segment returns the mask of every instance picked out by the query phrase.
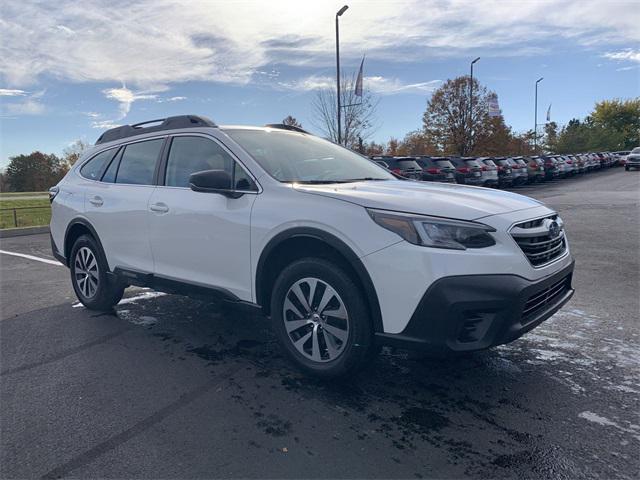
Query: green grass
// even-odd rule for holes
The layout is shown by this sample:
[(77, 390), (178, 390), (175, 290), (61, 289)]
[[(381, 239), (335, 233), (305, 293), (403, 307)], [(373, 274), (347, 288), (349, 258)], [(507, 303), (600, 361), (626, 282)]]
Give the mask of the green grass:
[[(21, 199), (19, 194), (15, 195), (2, 194), (0, 197), (0, 229), (16, 228), (16, 219), (18, 227), (40, 226), (49, 224), (51, 213), (49, 200), (46, 196), (41, 199)], [(28, 195), (32, 196), (35, 194), (31, 193)], [(15, 209), (15, 218), (13, 209)]]
[(6, 198), (12, 198), (24, 196), (40, 196), (38, 195), (47, 196), (49, 192), (43, 191), (45, 192), (0, 192), (0, 200)]

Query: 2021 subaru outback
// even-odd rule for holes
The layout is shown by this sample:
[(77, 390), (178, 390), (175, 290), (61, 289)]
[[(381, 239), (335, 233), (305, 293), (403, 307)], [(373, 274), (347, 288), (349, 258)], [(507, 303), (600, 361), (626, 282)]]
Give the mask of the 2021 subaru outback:
[(475, 187), (402, 180), (359, 154), (293, 127), (225, 127), (199, 116), (181, 116), (107, 130), (52, 191), (51, 239), (54, 256), (70, 268), (72, 284), (78, 298), (87, 308), (105, 310), (118, 303), (127, 285), (142, 285), (169, 292), (214, 296), (259, 307), (269, 319), (288, 356), (307, 372), (327, 377), (351, 373), (366, 364), (380, 344), (448, 353), (483, 349), (514, 340), (555, 313), (572, 297), (573, 261), (559, 215), (538, 201), (516, 194)]

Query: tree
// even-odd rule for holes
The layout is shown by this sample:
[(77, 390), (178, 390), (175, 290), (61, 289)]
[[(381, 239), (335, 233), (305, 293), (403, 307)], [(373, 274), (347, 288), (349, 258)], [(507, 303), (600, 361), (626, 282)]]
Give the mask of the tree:
[(0, 192), (5, 192), (9, 191), (10, 186), (7, 179), (6, 174), (2, 171), (0, 171)]
[(510, 151), (512, 145), (513, 135), (510, 127), (506, 125), (504, 119), (502, 115), (495, 117), (486, 116), (483, 120), (481, 127), (475, 137), (472, 153), (478, 156), (497, 156), (515, 153)]
[(416, 155), (438, 155), (439, 153), (435, 145), (428, 135), (421, 131), (417, 130), (406, 134), (404, 138), (400, 143), (397, 150), (399, 155), (415, 156)]
[(64, 161), (68, 163), (70, 167), (73, 166), (77, 160), (81, 157), (84, 152), (90, 148), (90, 145), (86, 142), (80, 139), (78, 139), (66, 148), (63, 151)]
[(554, 153), (557, 151), (558, 141), (558, 126), (556, 122), (551, 121), (545, 124), (544, 131), (544, 136), (543, 141), (544, 149), (548, 152)]
[(469, 95), (471, 83), (470, 77), (463, 76), (448, 81), (434, 92), (427, 104), (427, 108), (423, 116), (423, 129), (425, 134), (432, 139), (438, 150), (446, 154), (458, 154), (464, 156), (469, 155), (474, 149), (477, 139), (482, 137), (487, 124), (489, 99), (494, 92), (490, 92), (475, 79), (473, 81), (473, 112), (471, 118)]
[(603, 131), (609, 136), (605, 144), (598, 144), (600, 150), (629, 150), (640, 145), (640, 97), (632, 99), (622, 100), (618, 99), (601, 101), (596, 103), (593, 111), (588, 118), (594, 131), (594, 137)]
[(67, 164), (55, 155), (36, 151), (28, 155), (19, 155), (10, 158), (10, 162), (6, 169), (6, 177), (11, 187), (11, 191), (43, 191), (58, 183), (68, 170)]
[(372, 141), (372, 142), (364, 144), (364, 154), (369, 156), (376, 155), (380, 155), (384, 153), (384, 149), (385, 149), (384, 145), (380, 144), (378, 144)]
[(298, 122), (296, 118), (290, 115), (287, 116), (287, 117), (282, 120), (282, 124), (299, 128), (302, 128), (302, 125)]
[[(375, 132), (376, 128), (374, 121), (378, 101), (374, 98), (369, 89), (364, 89), (362, 97), (355, 95), (356, 75), (350, 77), (342, 76), (340, 87), (341, 91), (342, 119), (342, 143), (349, 148), (357, 149), (359, 144), (359, 138), (365, 141)], [(322, 131), (326, 137), (335, 142), (338, 142), (337, 115), (337, 98), (335, 89), (323, 89), (318, 91), (313, 103), (314, 113), (314, 125)]]
[(562, 128), (558, 138), (556, 153), (574, 153), (585, 152), (588, 150), (587, 146), (589, 133), (587, 125), (583, 123), (578, 119), (574, 118), (569, 121), (567, 125)]
[(389, 155), (398, 155), (398, 153), (399, 141), (395, 138), (391, 137), (389, 141), (387, 142), (386, 153)]

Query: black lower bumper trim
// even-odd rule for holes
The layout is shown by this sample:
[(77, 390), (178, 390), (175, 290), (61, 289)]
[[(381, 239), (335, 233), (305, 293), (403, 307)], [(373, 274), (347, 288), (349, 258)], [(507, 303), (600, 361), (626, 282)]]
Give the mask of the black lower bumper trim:
[(446, 277), (435, 282), (423, 296), (405, 329), (399, 334), (376, 333), (377, 343), (411, 349), (425, 350), (437, 353), (463, 352), (484, 349), (513, 341), (532, 329), (557, 312), (573, 296), (572, 279), (574, 264), (573, 260), (569, 265), (554, 274), (537, 281), (531, 281), (516, 275), (477, 275)]
[(52, 253), (53, 256), (64, 265), (68, 267), (68, 264), (66, 259), (58, 250), (56, 246), (51, 233), (50, 234), (50, 238)]

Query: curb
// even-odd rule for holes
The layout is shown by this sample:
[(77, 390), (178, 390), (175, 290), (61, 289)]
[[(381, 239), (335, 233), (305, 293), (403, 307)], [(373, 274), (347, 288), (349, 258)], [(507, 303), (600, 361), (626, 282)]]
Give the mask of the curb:
[(32, 235), (47, 233), (50, 231), (49, 226), (39, 226), (35, 227), (15, 228), (8, 229), (4, 229), (0, 230), (0, 238), (8, 238), (21, 236)]

